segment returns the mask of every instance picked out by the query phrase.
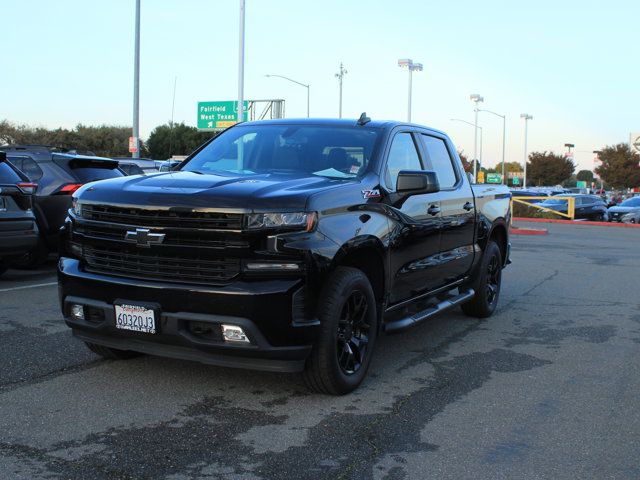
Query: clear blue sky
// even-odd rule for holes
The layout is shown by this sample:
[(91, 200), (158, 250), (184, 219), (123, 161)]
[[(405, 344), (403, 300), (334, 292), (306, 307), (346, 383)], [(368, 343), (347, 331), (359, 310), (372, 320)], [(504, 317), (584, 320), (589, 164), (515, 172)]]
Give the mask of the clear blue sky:
[[(414, 75), (413, 121), (448, 131), (461, 151), (473, 152), (473, 127), (449, 121), (453, 117), (474, 121), (469, 94), (477, 92), (485, 97), (484, 107), (507, 115), (507, 160), (523, 160), (523, 125), (519, 113), (527, 112), (535, 116), (529, 128), (530, 150), (564, 151), (563, 143), (576, 143), (578, 166), (592, 168), (592, 151), (604, 145), (627, 141), (629, 131), (640, 131), (640, 65), (637, 54), (640, 28), (640, 1), (540, 1), (530, 2), (498, 1), (325, 0), (247, 0), (245, 98), (285, 98), (287, 117), (306, 115), (306, 90), (283, 80), (263, 77), (269, 73), (285, 75), (311, 85), (311, 116), (337, 116), (338, 86), (334, 76), (341, 61), (345, 63), (344, 116), (357, 117), (364, 110), (373, 118), (406, 119), (407, 72), (397, 67), (397, 59), (407, 57), (424, 64), (425, 70)], [(87, 1), (83, 0), (4, 0), (1, 33), (4, 71), (0, 78), (0, 119), (50, 127), (73, 127), (76, 123), (131, 125), (132, 109), (134, 0)], [(175, 120), (195, 126), (197, 101), (237, 98), (238, 0), (142, 0), (141, 133), (145, 138), (155, 126), (170, 119), (174, 77), (178, 76)], [(488, 166), (499, 161), (501, 149), (501, 119), (486, 114), (480, 118), (484, 131), (484, 159)]]

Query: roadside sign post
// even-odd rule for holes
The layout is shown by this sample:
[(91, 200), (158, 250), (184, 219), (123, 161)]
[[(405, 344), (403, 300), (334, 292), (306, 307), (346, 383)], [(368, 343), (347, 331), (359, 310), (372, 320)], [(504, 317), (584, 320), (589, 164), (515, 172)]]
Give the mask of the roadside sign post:
[[(198, 130), (215, 131), (219, 131), (229, 127), (237, 123), (238, 113), (238, 101), (213, 101), (211, 102), (198, 102), (197, 125)], [(248, 121), (249, 100), (245, 100), (243, 110), (242, 108), (243, 121)]]

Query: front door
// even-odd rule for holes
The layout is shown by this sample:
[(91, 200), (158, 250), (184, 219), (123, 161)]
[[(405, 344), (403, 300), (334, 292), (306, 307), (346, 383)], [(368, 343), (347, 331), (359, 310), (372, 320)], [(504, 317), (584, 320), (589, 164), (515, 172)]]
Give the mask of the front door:
[(437, 273), (439, 258), (440, 234), (440, 202), (438, 193), (433, 194), (415, 195), (397, 200), (395, 189), (399, 172), (403, 170), (424, 170), (420, 155), (416, 135), (408, 131), (399, 131), (393, 137), (384, 171), (384, 185), (389, 193), (388, 200), (391, 216), (392, 228), (390, 242), (391, 292), (390, 303), (394, 304), (442, 285)]

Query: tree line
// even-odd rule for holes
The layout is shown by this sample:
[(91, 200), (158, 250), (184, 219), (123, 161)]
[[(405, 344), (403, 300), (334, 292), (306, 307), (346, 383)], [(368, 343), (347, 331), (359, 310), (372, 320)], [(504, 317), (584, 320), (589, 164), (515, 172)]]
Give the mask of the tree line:
[[(640, 155), (630, 149), (629, 145), (625, 143), (603, 147), (598, 154), (599, 165), (593, 170), (581, 170), (575, 173), (575, 166), (572, 161), (563, 155), (552, 152), (531, 152), (528, 157), (527, 168), (527, 183), (531, 186), (549, 186), (562, 185), (566, 187), (575, 186), (577, 181), (586, 181), (588, 185), (595, 180), (594, 172), (602, 180), (607, 187), (615, 189), (640, 187)], [(523, 172), (523, 166), (518, 162), (505, 162), (505, 172)], [(462, 161), (466, 171), (473, 172), (473, 164), (463, 153), (459, 152)], [(501, 173), (501, 164), (497, 163), (496, 167), (487, 169), (483, 167), (479, 170), (489, 173)]]
[[(72, 129), (59, 128), (51, 129), (15, 124), (3, 119), (0, 123), (0, 144), (40, 144), (56, 146), (106, 157), (122, 157), (129, 156), (128, 141), (131, 134), (131, 127), (106, 125), (90, 126), (79, 124)], [(209, 132), (203, 132), (182, 123), (167, 123), (156, 127), (145, 141), (141, 142), (141, 157), (163, 160), (175, 155), (187, 155), (216, 134)], [(544, 186), (564, 185), (575, 186), (576, 180), (591, 182), (595, 179), (591, 170), (581, 170), (574, 174), (575, 167), (572, 161), (560, 154), (545, 151), (529, 153), (527, 165), (527, 179), (529, 185)], [(640, 186), (640, 155), (632, 151), (627, 143), (603, 147), (599, 154), (600, 165), (594, 171), (609, 188), (627, 188)], [(518, 162), (505, 162), (505, 172), (522, 172), (522, 165)], [(459, 152), (466, 171), (473, 171), (473, 165), (463, 153)], [(480, 168), (480, 171), (501, 173), (501, 165), (499, 164), (493, 169)]]
[[(80, 124), (71, 129), (62, 128), (52, 129), (16, 124), (3, 119), (0, 123), (0, 145), (48, 145), (78, 151), (76, 152), (108, 157), (123, 157), (130, 156), (128, 148), (132, 129), (128, 126), (113, 126), (109, 125), (87, 126)], [(212, 137), (215, 133), (198, 131), (195, 127), (188, 126), (183, 123), (168, 123), (156, 127), (145, 141), (140, 141), (140, 156), (160, 160), (168, 159), (173, 155), (187, 155)]]

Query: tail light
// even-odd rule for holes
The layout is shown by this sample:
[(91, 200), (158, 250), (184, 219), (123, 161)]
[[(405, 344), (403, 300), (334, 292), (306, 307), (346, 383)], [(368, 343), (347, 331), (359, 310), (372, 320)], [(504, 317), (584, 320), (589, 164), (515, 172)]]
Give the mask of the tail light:
[(61, 187), (56, 194), (59, 195), (71, 195), (77, 191), (83, 184), (81, 183), (69, 183), (71, 184), (66, 184)]
[(37, 188), (37, 183), (27, 182), (22, 182), (15, 185), (25, 194), (33, 194), (36, 192)]

